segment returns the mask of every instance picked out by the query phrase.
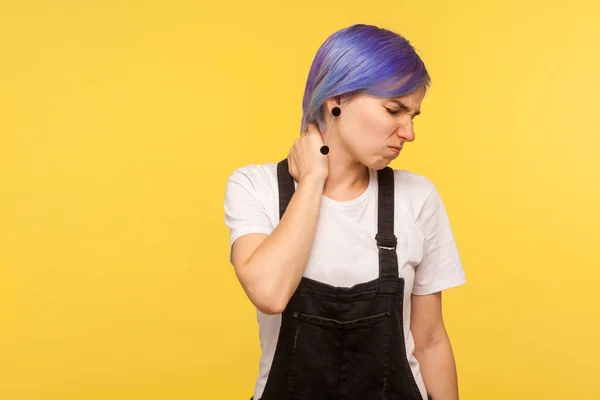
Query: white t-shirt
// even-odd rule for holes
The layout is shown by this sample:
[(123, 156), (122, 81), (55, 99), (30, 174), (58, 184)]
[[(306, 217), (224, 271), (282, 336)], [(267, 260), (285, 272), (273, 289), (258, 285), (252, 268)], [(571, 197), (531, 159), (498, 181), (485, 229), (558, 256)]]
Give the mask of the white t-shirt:
[[(403, 170), (394, 170), (395, 188), (395, 233), (398, 241), (397, 250), (399, 273), (405, 280), (404, 309), (404, 331), (408, 361), (423, 398), (427, 398), (425, 387), (414, 351), (415, 347), (410, 328), (411, 294), (426, 295), (465, 283), (465, 276), (444, 205), (433, 183), (425, 177)], [(370, 170), (370, 182), (366, 191), (358, 197), (349, 201), (341, 202), (323, 196), (314, 240), (304, 276), (333, 286), (348, 287), (377, 278), (379, 273), (378, 250), (374, 237), (377, 232), (377, 171)], [(227, 182), (224, 205), (225, 221), (230, 230), (230, 244), (243, 235), (254, 233), (270, 234), (279, 222), (279, 200), (276, 163), (268, 163), (260, 165), (248, 165), (234, 171)], [(260, 398), (266, 384), (277, 343), (282, 315), (267, 315), (257, 310), (260, 344), (262, 352), (254, 394), (255, 400)]]

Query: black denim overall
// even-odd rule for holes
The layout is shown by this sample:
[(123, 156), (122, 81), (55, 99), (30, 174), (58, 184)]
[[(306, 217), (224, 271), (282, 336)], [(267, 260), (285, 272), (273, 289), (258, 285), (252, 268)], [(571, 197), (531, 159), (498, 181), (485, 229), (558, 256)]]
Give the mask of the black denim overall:
[[(374, 280), (356, 285), (350, 288), (336, 287), (304, 277), (283, 312), (277, 345), (267, 382), (260, 400), (423, 400), (407, 360), (403, 327), (403, 313), (404, 279), (399, 277), (396, 249), (397, 240), (394, 234), (394, 183), (393, 170), (387, 167), (378, 172), (378, 232), (374, 239), (379, 249), (379, 277)], [(279, 190), (279, 213), (282, 218), (295, 190), (294, 181), (289, 174), (287, 160), (282, 160), (277, 167)]]

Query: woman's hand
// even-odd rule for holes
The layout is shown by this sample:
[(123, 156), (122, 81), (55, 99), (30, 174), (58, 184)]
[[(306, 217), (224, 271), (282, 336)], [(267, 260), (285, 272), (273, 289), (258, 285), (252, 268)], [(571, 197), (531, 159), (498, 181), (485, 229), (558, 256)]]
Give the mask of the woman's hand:
[(291, 176), (299, 183), (308, 178), (314, 178), (324, 182), (328, 175), (328, 163), (327, 156), (322, 154), (320, 151), (321, 146), (324, 144), (320, 133), (316, 125), (311, 123), (309, 124), (307, 132), (299, 138), (295, 140), (294, 144), (290, 149), (288, 157), (289, 171)]

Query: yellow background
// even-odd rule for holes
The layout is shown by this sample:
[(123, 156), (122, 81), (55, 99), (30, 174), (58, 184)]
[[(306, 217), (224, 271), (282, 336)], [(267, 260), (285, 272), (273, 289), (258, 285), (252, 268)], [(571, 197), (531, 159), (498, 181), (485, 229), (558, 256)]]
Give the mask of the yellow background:
[(301, 100), (308, 68), (319, 45), (331, 32), (356, 22), (377, 24), (404, 34), (417, 48), (431, 72), (433, 84), (416, 124), (417, 138), (392, 165), (426, 175), (436, 183), (447, 206), (469, 283), (445, 294), (445, 316), (456, 354), (462, 400), (598, 399), (600, 395), (599, 295), (600, 261), (600, 110), (600, 8), (595, 1), (383, 1), (376, 2), (114, 1), (3, 1), (0, 7), (0, 400), (248, 399), (252, 393), (259, 355), (255, 313), (243, 294), (228, 263), (228, 232), (224, 224), (222, 205), (226, 180), (235, 167), (283, 159), (299, 128)]

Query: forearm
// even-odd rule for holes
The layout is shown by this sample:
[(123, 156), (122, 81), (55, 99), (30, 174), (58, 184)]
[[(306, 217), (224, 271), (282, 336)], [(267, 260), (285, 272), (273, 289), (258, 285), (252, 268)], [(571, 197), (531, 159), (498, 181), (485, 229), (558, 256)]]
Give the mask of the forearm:
[(283, 310), (297, 287), (303, 275), (313, 243), (323, 192), (324, 180), (317, 178), (308, 177), (300, 182), (288, 206), (284, 215), (274, 230), (253, 253), (244, 265), (246, 285), (249, 296), (254, 298), (255, 302), (262, 303), (265, 311), (272, 313), (277, 313)]
[(447, 335), (445, 337), (429, 346), (415, 351), (415, 356), (419, 362), (421, 371), (428, 393), (433, 400), (459, 400), (457, 377), (455, 362), (451, 345)]

